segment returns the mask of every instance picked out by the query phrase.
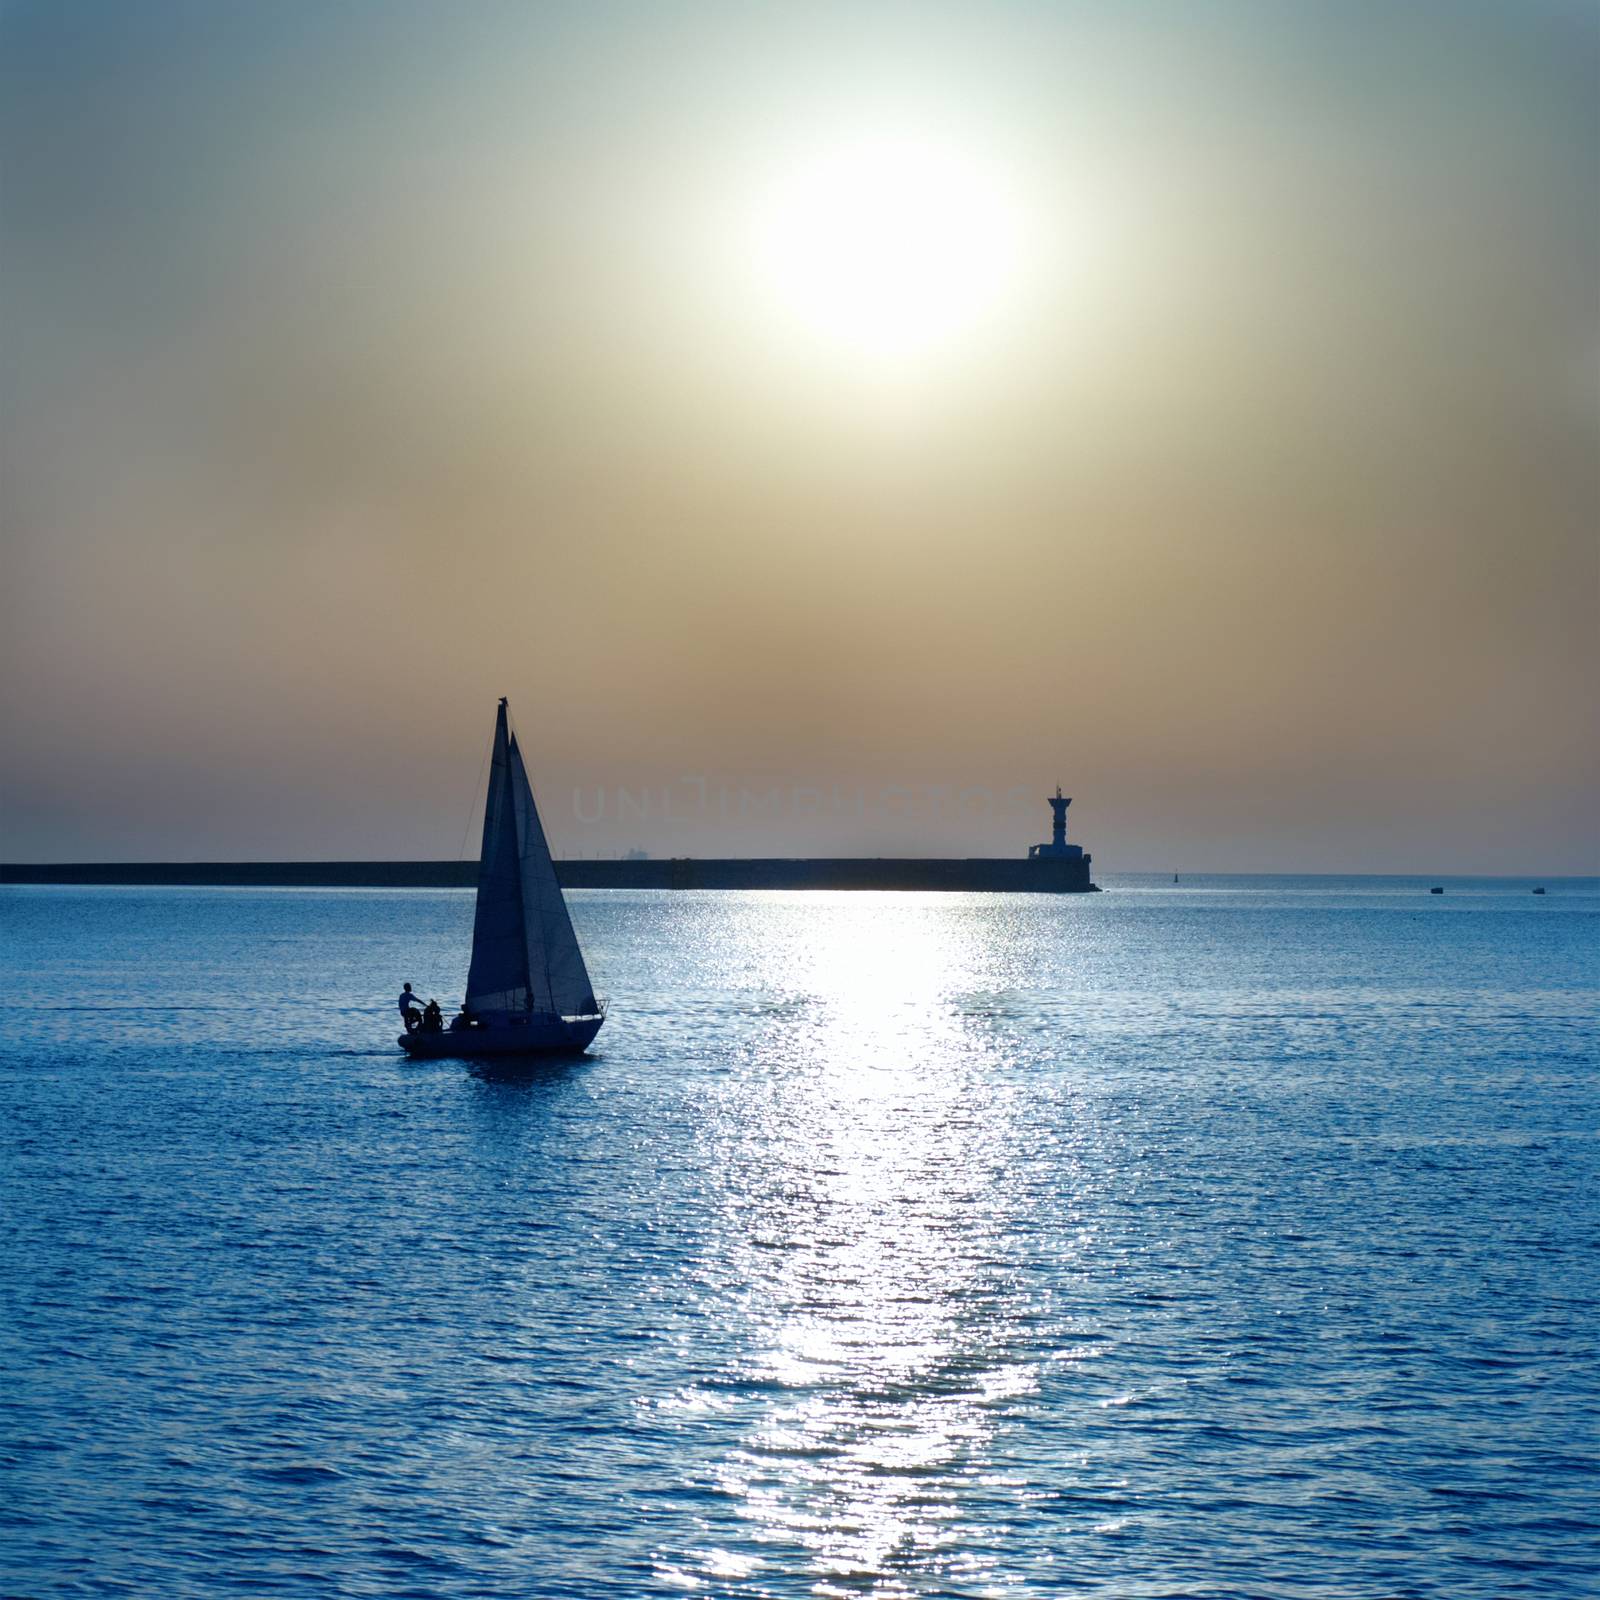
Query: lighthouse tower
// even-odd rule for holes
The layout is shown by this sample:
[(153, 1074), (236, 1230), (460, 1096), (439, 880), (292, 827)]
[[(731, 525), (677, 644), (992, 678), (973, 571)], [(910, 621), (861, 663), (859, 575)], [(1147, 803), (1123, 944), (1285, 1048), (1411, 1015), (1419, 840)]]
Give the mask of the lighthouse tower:
[(1052, 840), (1047, 844), (1041, 843), (1030, 848), (1029, 855), (1033, 859), (1080, 860), (1084, 856), (1080, 846), (1068, 844), (1066, 837), (1066, 812), (1071, 803), (1071, 797), (1064, 797), (1058, 784), (1055, 795), (1048, 800), (1052, 813)]

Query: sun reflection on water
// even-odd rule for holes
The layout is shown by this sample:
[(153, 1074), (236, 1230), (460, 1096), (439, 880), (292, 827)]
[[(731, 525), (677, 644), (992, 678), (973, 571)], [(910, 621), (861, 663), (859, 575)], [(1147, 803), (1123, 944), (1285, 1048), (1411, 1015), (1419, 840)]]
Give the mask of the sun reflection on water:
[[(1012, 1134), (1007, 1087), (959, 992), (971, 969), (948, 923), (902, 897), (842, 907), (773, 954), (772, 983), (790, 998), (766, 1039), (758, 1091), (738, 1101), (729, 1160), (727, 1243), (756, 1345), (741, 1384), (758, 1400), (740, 1443), (719, 1465), (716, 1477), (778, 1569), (792, 1566), (798, 1553), (812, 1567), (815, 1594), (910, 1593), (907, 1583), (939, 1571), (968, 1583), (999, 1582), (984, 1566), (985, 1537), (973, 1508), (1004, 1489), (988, 1452), (1001, 1413), (1037, 1390), (1036, 1350), (1018, 1347), (1017, 1329), (1032, 1320), (1013, 1260), (1006, 1169)], [(714, 1552), (700, 1572), (715, 1576)]]

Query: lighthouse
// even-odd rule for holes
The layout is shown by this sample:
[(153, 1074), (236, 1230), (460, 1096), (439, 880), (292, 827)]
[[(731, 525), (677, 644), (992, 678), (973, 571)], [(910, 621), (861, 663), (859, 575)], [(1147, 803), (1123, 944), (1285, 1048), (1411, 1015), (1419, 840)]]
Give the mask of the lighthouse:
[(1052, 837), (1049, 843), (1043, 843), (1030, 847), (1029, 856), (1034, 859), (1063, 860), (1081, 860), (1084, 854), (1080, 846), (1068, 844), (1066, 837), (1066, 812), (1071, 803), (1071, 797), (1064, 797), (1059, 784), (1054, 795), (1048, 799), (1052, 814)]

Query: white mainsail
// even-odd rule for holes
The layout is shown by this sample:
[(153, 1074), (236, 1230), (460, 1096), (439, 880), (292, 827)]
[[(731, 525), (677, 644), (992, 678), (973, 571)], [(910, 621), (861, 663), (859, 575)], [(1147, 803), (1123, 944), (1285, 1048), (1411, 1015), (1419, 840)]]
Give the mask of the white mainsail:
[(467, 1005), (477, 1016), (526, 1015), (533, 1017), (595, 1016), (599, 1009), (563, 897), (516, 737), (509, 732), (506, 701), (500, 700), (484, 822), (472, 954), (467, 985)]

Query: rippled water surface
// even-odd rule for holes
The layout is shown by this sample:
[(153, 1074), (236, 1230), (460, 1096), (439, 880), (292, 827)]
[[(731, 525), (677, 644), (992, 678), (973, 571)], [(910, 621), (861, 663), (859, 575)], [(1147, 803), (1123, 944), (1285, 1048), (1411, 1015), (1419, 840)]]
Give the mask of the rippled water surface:
[(472, 897), (454, 893), (37, 889), (0, 891), (6, 1025), (0, 1037), (0, 1592), (10, 1595), (496, 1596), (1488, 1596), (1593, 1594), (1600, 1408), (1595, 886), (1422, 885), (1353, 880), (1118, 881), (1101, 897), (579, 893), (573, 912), (614, 1012), (589, 1058), (512, 1078), (401, 1058), (392, 998), (403, 978), (453, 1004), (465, 969)]

